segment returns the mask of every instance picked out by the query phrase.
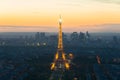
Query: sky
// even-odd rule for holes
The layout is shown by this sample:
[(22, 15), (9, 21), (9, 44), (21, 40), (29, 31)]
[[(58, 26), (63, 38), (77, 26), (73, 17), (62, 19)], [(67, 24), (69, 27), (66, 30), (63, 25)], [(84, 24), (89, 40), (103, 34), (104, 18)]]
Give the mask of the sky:
[(63, 29), (64, 32), (84, 31), (99, 32), (106, 31), (115, 32), (119, 32), (120, 30), (119, 25), (120, 27), (120, 0), (0, 0), (0, 32), (34, 32), (38, 31), (47, 32), (56, 32), (58, 29), (58, 23), (59, 15), (62, 15)]

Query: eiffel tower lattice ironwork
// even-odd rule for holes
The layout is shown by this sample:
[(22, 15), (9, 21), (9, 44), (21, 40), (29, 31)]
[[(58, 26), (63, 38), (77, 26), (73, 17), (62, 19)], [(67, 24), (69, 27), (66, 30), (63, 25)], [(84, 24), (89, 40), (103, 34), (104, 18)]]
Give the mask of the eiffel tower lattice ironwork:
[(62, 31), (62, 20), (60, 15), (59, 23), (59, 27), (58, 40), (58, 48), (56, 53), (55, 56), (54, 60), (51, 66), (51, 69), (53, 72), (50, 78), (50, 80), (61, 80), (63, 76), (63, 74), (65, 70), (69, 70), (69, 66), (70, 68), (68, 60), (66, 58), (63, 48), (63, 44)]

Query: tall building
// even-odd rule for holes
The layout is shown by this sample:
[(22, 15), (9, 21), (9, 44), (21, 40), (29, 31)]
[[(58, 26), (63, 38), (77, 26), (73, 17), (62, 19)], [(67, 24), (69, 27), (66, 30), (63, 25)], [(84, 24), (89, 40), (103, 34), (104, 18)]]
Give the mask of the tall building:
[(80, 31), (79, 38), (80, 41), (85, 41), (86, 38), (85, 33), (81, 32)]
[(35, 40), (38, 41), (40, 40), (40, 33), (38, 31), (35, 35)]
[(70, 65), (69, 67), (70, 62), (69, 64), (68, 59), (67, 60), (63, 49), (63, 39), (62, 35), (63, 37), (62, 32), (62, 20), (60, 15), (59, 24), (59, 28), (58, 39), (58, 43), (57, 52), (56, 52), (54, 60), (51, 66), (51, 69), (53, 72), (50, 78), (50, 80), (61, 80), (63, 78), (63, 74), (65, 70), (69, 70)]
[(88, 31), (86, 33), (86, 38), (89, 39), (90, 37), (90, 35)]
[(45, 32), (41, 32), (40, 34), (40, 38), (44, 38), (45, 36)]
[(115, 44), (115, 45), (119, 43), (119, 41), (117, 36), (113, 36), (113, 44)]
[(57, 41), (58, 37), (57, 35), (53, 35), (49, 36), (49, 43), (48, 41), (49, 45), (56, 46), (57, 45)]
[(76, 40), (74, 41), (78, 40), (78, 33), (77, 32), (73, 32), (71, 35), (71, 40)]

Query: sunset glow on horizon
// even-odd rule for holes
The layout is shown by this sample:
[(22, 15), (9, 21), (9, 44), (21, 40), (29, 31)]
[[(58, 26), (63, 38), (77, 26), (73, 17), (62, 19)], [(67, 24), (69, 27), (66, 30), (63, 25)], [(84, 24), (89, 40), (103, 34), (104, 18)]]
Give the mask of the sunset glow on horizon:
[[(32, 27), (29, 31), (29, 29), (23, 29), (22, 27), (18, 29), (10, 29), (3, 26), (25, 26), (23, 27), (32, 26), (39, 26), (39, 27), (43, 26), (47, 26), (46, 28), (49, 28), (42, 31), (48, 32), (50, 27), (48, 27), (48, 26), (52, 26), (54, 29), (55, 27), (55, 29), (51, 31), (55, 31), (56, 30), (56, 26), (58, 26), (58, 21), (60, 13), (62, 15), (63, 23), (65, 30), (65, 31), (69, 28), (71, 32), (74, 27), (81, 29), (82, 30), (90, 30), (90, 31), (94, 30), (101, 31), (102, 29), (99, 30), (99, 28), (93, 27), (91, 25), (111, 24), (120, 24), (120, 1), (118, 0), (109, 0), (105, 1), (101, 0), (0, 0), (0, 32), (7, 32), (24, 31), (22, 32), (28, 31), (26, 32), (35, 31), (41, 31), (36, 28)], [(81, 25), (84, 26), (89, 25), (92, 27), (81, 27)], [(112, 31), (112, 28), (111, 29)]]

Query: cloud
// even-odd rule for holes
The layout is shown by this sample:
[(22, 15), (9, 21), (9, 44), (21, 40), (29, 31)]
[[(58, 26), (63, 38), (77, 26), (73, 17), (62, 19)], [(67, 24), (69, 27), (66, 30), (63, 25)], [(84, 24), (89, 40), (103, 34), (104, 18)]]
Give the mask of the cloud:
[[(63, 32), (75, 32), (73, 31), (81, 32), (79, 31), (86, 32), (86, 31), (93, 32), (120, 32), (120, 24), (101, 24), (97, 25), (84, 25), (69, 27), (63, 27)], [(43, 32), (57, 32), (58, 31), (58, 27), (50, 26), (0, 26), (0, 32), (40, 32), (38, 31)]]
[(97, 1), (105, 3), (112, 3), (120, 5), (120, 0), (94, 0), (92, 1)]
[(55, 32), (57, 28), (53, 26), (10, 26), (4, 25), (0, 25), (0, 32), (32, 32), (36, 31), (34, 32), (39, 31), (45, 31), (46, 33), (46, 31), (50, 32), (54, 31), (52, 32)]
[(103, 24), (99, 25), (95, 25), (96, 28), (98, 28), (98, 31), (103, 32), (120, 32), (120, 24)]
[(6, 25), (0, 25), (0, 28), (56, 28), (53, 26), (18, 26)]

